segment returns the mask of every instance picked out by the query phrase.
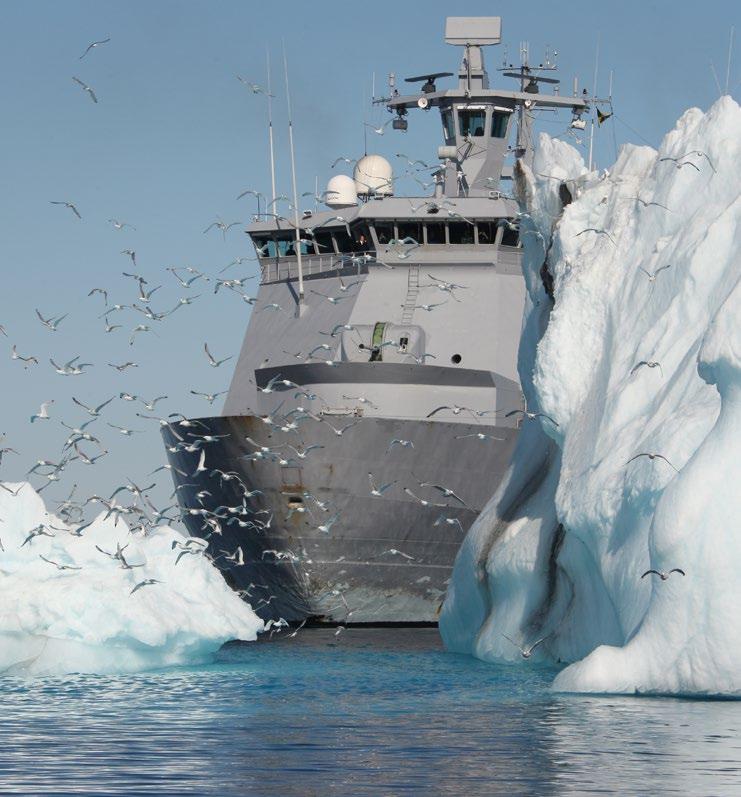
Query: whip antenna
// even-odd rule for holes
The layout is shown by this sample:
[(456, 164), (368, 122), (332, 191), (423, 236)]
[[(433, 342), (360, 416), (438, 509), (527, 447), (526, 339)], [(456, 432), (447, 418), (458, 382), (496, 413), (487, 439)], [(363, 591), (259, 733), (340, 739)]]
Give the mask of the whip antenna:
[(294, 149), (292, 119), (288, 75), (287, 60), (285, 46), (285, 40), (282, 41), (288, 118), (289, 146), (290, 150), (292, 181), (293, 202), (294, 210), (295, 242), (297, 261), (299, 285), (299, 307), (303, 304), (304, 298), (301, 245), (300, 240), (299, 218)]
[(271, 201), (275, 201), (276, 193), (275, 166), (272, 115), (271, 69), (270, 68), (270, 57), (269, 50), (266, 45), (267, 79), (268, 120), (269, 122), (269, 147), (270, 157), (271, 179)]

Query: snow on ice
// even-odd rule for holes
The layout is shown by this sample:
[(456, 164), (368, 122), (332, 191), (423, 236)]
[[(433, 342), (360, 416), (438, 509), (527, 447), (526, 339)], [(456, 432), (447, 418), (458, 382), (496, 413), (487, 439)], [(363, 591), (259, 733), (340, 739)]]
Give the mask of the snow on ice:
[[(201, 555), (185, 555), (176, 563), (179, 550), (172, 542), (184, 543), (183, 534), (162, 526), (145, 535), (130, 533), (124, 521), (100, 516), (78, 536), (75, 528), (47, 512), (40, 496), (27, 484), (7, 484), (0, 497), (0, 673), (46, 675), (76, 672), (108, 673), (204, 662), (226, 641), (233, 639), (254, 640), (264, 624), (227, 585), (218, 569)], [(124, 559), (132, 568), (126, 569), (97, 549), (114, 554), (118, 545), (125, 546)], [(45, 533), (27, 538), (42, 523)], [(136, 585), (151, 578), (159, 583), (146, 584), (133, 591)]]
[[(494, 661), (522, 661), (515, 643), (525, 648), (539, 642), (530, 660), (569, 665), (556, 676), (554, 688), (566, 691), (735, 695), (741, 694), (741, 527), (741, 286), (741, 107), (725, 96), (706, 112), (687, 110), (656, 152), (649, 147), (625, 146), (610, 171), (589, 174), (576, 150), (543, 135), (531, 169), (523, 165), (518, 176), (528, 294), (519, 359), (520, 374), (529, 409), (551, 417), (526, 420), (508, 476), (470, 531), (459, 554), (440, 624), (447, 647)], [(644, 571), (682, 568), (665, 580)], [(543, 287), (552, 279), (553, 302)]]

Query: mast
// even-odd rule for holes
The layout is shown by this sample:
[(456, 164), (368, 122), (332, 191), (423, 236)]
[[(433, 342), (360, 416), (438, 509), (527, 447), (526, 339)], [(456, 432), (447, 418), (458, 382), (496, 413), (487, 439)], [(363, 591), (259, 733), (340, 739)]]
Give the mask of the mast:
[(299, 293), (298, 302), (300, 308), (304, 301), (303, 275), (302, 268), (302, 257), (300, 239), (298, 200), (296, 181), (295, 158), (294, 149), (292, 120), (286, 51), (285, 48), (285, 42), (283, 40), (283, 53), (288, 119), (289, 146), (290, 150), (294, 215), (295, 239), (295, 247), (297, 259), (298, 276), (299, 284)]
[(268, 109), (269, 131), (269, 145), (270, 157), (271, 179), (271, 202), (275, 200), (276, 194), (275, 166), (273, 133), (272, 112), (271, 74), (269, 50), (266, 45), (267, 79), (267, 91)]

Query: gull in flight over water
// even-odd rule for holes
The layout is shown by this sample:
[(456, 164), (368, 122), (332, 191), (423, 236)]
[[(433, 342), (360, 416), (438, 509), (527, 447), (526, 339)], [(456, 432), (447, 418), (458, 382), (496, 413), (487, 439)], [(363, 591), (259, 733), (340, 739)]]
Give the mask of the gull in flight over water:
[(501, 635), (506, 639), (518, 649), (524, 659), (530, 658), (535, 649), (548, 637), (544, 637), (538, 640), (529, 646), (522, 647), (508, 636), (505, 634)]

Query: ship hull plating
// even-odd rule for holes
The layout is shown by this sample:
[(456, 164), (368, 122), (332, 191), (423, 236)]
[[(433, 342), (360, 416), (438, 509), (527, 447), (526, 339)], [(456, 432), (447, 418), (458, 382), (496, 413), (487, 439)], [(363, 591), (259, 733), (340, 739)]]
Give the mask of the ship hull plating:
[[(354, 419), (334, 418), (327, 422), (305, 421), (300, 431), (276, 429), (254, 415), (201, 418), (193, 429), (176, 425), (163, 430), (179, 500), (189, 532), (208, 540), (208, 552), (227, 578), (264, 620), (283, 618), (293, 624), (308, 619), (334, 623), (435, 622), (462, 538), (504, 476), (518, 429), (451, 422), (362, 417), (339, 436), (336, 432)], [(224, 436), (204, 445), (204, 469), (198, 470), (200, 451), (184, 451), (176, 435), (187, 440), (189, 434)], [(302, 438), (317, 446), (301, 459), (288, 445), (303, 453)], [(392, 483), (380, 497), (371, 494), (370, 472), (377, 487)], [(428, 483), (452, 489), (456, 497), (419, 484)], [(242, 507), (244, 491), (260, 491), (246, 501), (247, 512)], [(390, 444), (393, 439), (411, 441), (413, 445)], [(255, 443), (272, 449), (261, 456)], [(491, 435), (480, 439), (475, 432)]]

